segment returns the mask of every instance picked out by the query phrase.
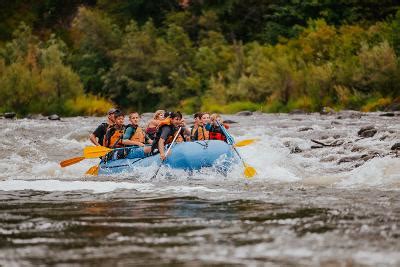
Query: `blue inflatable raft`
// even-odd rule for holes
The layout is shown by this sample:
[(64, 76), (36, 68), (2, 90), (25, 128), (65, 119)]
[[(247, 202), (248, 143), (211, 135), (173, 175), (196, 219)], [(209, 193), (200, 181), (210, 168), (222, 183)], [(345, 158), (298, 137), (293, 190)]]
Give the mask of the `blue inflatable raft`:
[[(217, 171), (225, 174), (230, 168), (238, 160), (232, 146), (222, 141), (214, 140), (186, 142), (175, 144), (172, 147), (169, 155), (162, 165), (174, 169), (181, 169), (189, 171), (199, 170), (206, 167), (214, 167)], [(125, 150), (124, 158), (116, 160), (117, 156), (109, 155), (109, 159), (100, 163), (99, 168), (99, 175), (106, 175), (122, 173), (127, 173), (136, 168), (148, 167), (153, 165), (156, 166), (160, 166), (161, 162), (159, 154), (146, 157), (144, 156), (141, 148), (130, 148)]]

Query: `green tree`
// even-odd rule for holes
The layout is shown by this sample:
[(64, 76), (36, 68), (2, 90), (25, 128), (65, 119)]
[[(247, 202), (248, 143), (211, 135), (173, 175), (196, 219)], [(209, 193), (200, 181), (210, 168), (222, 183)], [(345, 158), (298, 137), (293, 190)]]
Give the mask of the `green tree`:
[(102, 90), (104, 85), (101, 77), (111, 68), (112, 62), (111, 51), (119, 47), (121, 39), (121, 32), (108, 15), (98, 10), (81, 7), (72, 23), (71, 32), (71, 38), (75, 48), (73, 53), (70, 57), (70, 62), (79, 75), (83, 83), (86, 92), (90, 92), (102, 95), (107, 95), (107, 92)]

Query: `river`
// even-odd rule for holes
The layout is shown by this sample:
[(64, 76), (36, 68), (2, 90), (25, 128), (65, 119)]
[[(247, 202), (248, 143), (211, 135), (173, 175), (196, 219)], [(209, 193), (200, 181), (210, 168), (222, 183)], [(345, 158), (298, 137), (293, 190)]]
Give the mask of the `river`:
[[(66, 168), (58, 166), (61, 160), (81, 155), (84, 147), (90, 145), (87, 136), (104, 119), (95, 117), (64, 118), (60, 121), (23, 119), (13, 120), (0, 119), (0, 266), (64, 265), (81, 266), (142, 266), (146, 265), (167, 266), (400, 266), (400, 157), (390, 148), (400, 141), (400, 116), (387, 117), (380, 113), (363, 113), (347, 111), (328, 115), (312, 114), (254, 114), (250, 116), (223, 116), (238, 123), (231, 124), (230, 131), (237, 141), (259, 137), (259, 142), (238, 149), (246, 162), (257, 170), (257, 175), (250, 180), (243, 177), (243, 166), (237, 166), (225, 177), (207, 168), (191, 175), (181, 171), (161, 171), (155, 180), (150, 180), (157, 166), (118, 176), (90, 177), (84, 175), (85, 171), (96, 164), (96, 160), (86, 160)], [(364, 126), (374, 126), (377, 131), (373, 137), (363, 138), (356, 133)], [(311, 139), (326, 145), (320, 146)]]

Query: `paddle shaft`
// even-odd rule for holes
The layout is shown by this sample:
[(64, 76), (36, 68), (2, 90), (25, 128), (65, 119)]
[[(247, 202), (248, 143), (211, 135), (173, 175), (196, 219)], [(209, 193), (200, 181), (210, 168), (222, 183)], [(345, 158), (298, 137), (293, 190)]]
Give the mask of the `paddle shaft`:
[(165, 161), (167, 156), (168, 156), (168, 154), (176, 140), (178, 136), (179, 135), (182, 128), (183, 127), (180, 127), (175, 135), (173, 140), (171, 144), (167, 150), (167, 151), (165, 155), (165, 159), (163, 160), (162, 161), (159, 167), (156, 172), (151, 179), (157, 178), (156, 177), (157, 175), (162, 166), (163, 162)]
[(232, 146), (234, 150), (242, 162), (244, 166), (246, 166), (244, 162), (244, 161), (234, 145), (234, 143), (235, 143), (233, 138), (227, 131), (223, 125), (222, 125), (217, 121), (216, 121), (218, 126), (219, 126), (226, 137), (228, 142)]
[[(245, 169), (245, 173), (244, 171), (246, 177), (252, 177), (256, 172), (254, 168), (249, 166), (246, 164), (234, 145), (234, 143), (235, 143), (233, 138), (227, 131), (223, 125), (222, 125), (217, 121), (216, 121), (220, 128), (227, 138), (228, 144), (230, 143), (236, 153), (241, 161)], [(247, 173), (252, 173), (248, 175)]]

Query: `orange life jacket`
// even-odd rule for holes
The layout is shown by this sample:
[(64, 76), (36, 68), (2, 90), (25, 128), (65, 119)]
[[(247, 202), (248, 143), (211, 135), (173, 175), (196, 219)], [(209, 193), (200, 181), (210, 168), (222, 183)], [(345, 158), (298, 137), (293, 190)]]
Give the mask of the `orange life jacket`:
[(166, 118), (160, 122), (158, 126), (157, 125), (157, 130), (159, 130), (162, 126), (167, 125), (171, 125), (171, 120), (168, 116), (168, 118)]
[[(142, 128), (141, 127), (137, 127), (134, 134), (131, 136), (130, 140), (132, 141), (136, 141), (144, 144), (145, 142), (145, 134)], [(131, 125), (130, 127), (132, 127)]]
[(199, 126), (197, 129), (197, 140), (209, 140), (209, 131), (206, 130), (204, 126)]
[(122, 142), (121, 142), (124, 132), (124, 128), (120, 129), (116, 129), (115, 127), (110, 127), (107, 131), (105, 137), (103, 141), (103, 146), (110, 148), (114, 148), (123, 147)]

